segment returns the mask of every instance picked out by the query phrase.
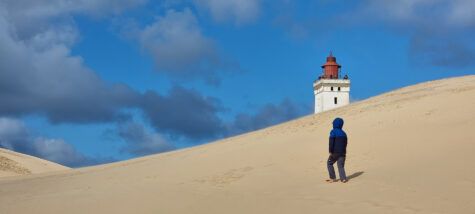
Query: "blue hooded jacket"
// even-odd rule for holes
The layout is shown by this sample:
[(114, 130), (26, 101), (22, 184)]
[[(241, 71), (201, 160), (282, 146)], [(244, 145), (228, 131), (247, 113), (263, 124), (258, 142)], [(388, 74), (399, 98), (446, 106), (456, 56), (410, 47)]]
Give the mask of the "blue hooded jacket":
[(333, 153), (342, 154), (346, 154), (347, 140), (347, 136), (345, 132), (342, 129), (344, 123), (343, 119), (339, 118), (335, 118), (333, 122), (333, 129), (330, 133), (329, 142), (329, 152), (333, 154)]

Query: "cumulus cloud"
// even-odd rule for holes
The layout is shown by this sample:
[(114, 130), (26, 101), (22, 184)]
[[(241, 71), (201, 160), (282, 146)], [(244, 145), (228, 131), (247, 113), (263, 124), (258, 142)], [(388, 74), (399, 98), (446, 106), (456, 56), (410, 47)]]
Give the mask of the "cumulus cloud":
[(283, 101), (277, 104), (267, 104), (260, 108), (253, 114), (247, 113), (241, 113), (235, 116), (234, 121), (228, 124), (228, 130), (230, 135), (238, 134), (263, 128), (281, 123), (305, 115), (311, 112), (303, 106), (296, 104), (289, 99), (284, 99)]
[(193, 0), (194, 3), (200, 8), (209, 12), (216, 21), (221, 22), (225, 22), (230, 21), (236, 24), (245, 24), (255, 20), (259, 15), (261, 4), (261, 0), (225, 0), (227, 1), (219, 0)]
[(5, 0), (0, 3), (1, 8), (3, 8), (3, 13), (6, 13), (10, 22), (15, 26), (15, 30), (19, 38), (24, 39), (35, 36), (35, 34), (49, 27), (51, 23), (66, 25), (73, 24), (72, 15), (83, 15), (100, 17), (117, 14), (125, 10), (145, 4), (147, 0), (103, 0), (99, 1), (93, 0), (78, 0), (74, 1), (64, 0)]
[(73, 167), (91, 165), (112, 161), (112, 159), (91, 158), (77, 151), (72, 145), (67, 143), (62, 139), (53, 139), (49, 138), (32, 136), (30, 132), (23, 122), (17, 119), (5, 118), (0, 118), (0, 147), (12, 150), (18, 152), (31, 155), (67, 166)]
[(462, 68), (475, 65), (475, 43), (472, 39), (460, 35), (471, 35), (475, 33), (475, 2), (470, 0), (417, 0), (393, 1), (387, 0), (383, 1), (371, 0), (367, 0), (363, 10), (367, 19), (375, 20), (374, 17), (378, 17), (379, 20), (410, 36), (410, 44), (409, 55), (413, 62), (427, 64), (440, 67), (447, 67)]
[(467, 38), (464, 36), (440, 34), (432, 34), (429, 32), (425, 33), (420, 33), (413, 36), (410, 42), (409, 52), (411, 61), (415, 64), (423, 65), (427, 64), (442, 67), (448, 67), (461, 69), (466, 67), (475, 66), (475, 42), (473, 42), (471, 38)]
[(223, 109), (218, 100), (214, 98), (204, 96), (196, 91), (183, 88), (183, 87), (176, 86), (171, 89), (167, 95), (161, 95), (151, 91), (145, 93), (142, 107), (145, 114), (150, 121), (153, 127), (157, 130), (167, 132), (176, 135), (183, 135), (189, 138), (198, 139), (208, 138), (219, 135), (223, 129), (223, 123), (217, 114)]
[(220, 72), (235, 70), (237, 67), (220, 56), (212, 40), (203, 35), (197, 19), (189, 8), (182, 11), (169, 10), (165, 15), (157, 18), (154, 22), (138, 32), (138, 38), (143, 49), (152, 55), (158, 72), (163, 72), (176, 79), (193, 79), (204, 78), (208, 83), (217, 84)]
[(399, 22), (410, 25), (414, 24), (418, 25), (423, 23), (427, 24), (448, 25), (460, 27), (461, 26), (469, 26), (475, 24), (475, 3), (470, 0), (413, 0), (395, 1), (385, 0), (381, 1), (375, 0), (367, 0), (366, 10), (372, 14), (376, 14), (381, 17), (387, 20)]
[[(7, 7), (0, 9), (0, 100), (0, 115), (17, 116), (27, 114), (36, 114), (45, 115), (51, 121), (55, 123), (66, 122), (82, 123), (110, 121), (128, 117), (119, 109), (134, 106), (138, 96), (134, 91), (124, 84), (110, 84), (106, 83), (84, 64), (80, 57), (71, 55), (71, 46), (75, 43), (78, 33), (74, 25), (66, 24), (50, 24), (37, 29), (26, 27), (13, 21), (18, 12), (26, 17), (37, 15), (49, 14), (48, 9), (44, 9), (42, 4), (35, 2), (25, 4), (24, 8), (20, 7), (16, 1), (0, 3)], [(28, 34), (21, 33), (29, 30)], [(33, 23), (37, 19), (32, 19)]]
[(455, 1), (451, 1), (451, 11), (448, 18), (450, 22), (450, 23), (468, 26), (472, 26), (475, 25), (475, 2), (471, 0), (453, 0)]
[(69, 49), (59, 44), (45, 50), (37, 51), (34, 47), (26, 45), (24, 42), (15, 40), (7, 35), (0, 20), (0, 73), (0, 100), (0, 114), (7, 115), (21, 115), (31, 113), (45, 114), (53, 122), (98, 122), (114, 120), (126, 116), (116, 107), (122, 107), (134, 102), (135, 94), (133, 90), (123, 84), (106, 84), (93, 72), (83, 65), (81, 58), (70, 56)]
[(148, 131), (143, 125), (135, 122), (126, 122), (119, 124), (117, 130), (113, 131), (127, 143), (122, 151), (128, 153), (136, 155), (142, 155), (169, 151), (175, 149), (172, 142), (179, 140), (184, 140), (203, 141), (232, 136), (278, 124), (310, 113), (311, 109), (305, 105), (300, 105), (289, 99), (285, 99), (276, 104), (270, 103), (257, 108), (257, 110), (252, 112), (241, 112), (229, 121), (224, 120), (217, 115), (220, 113), (226, 111), (215, 98), (204, 96), (195, 91), (176, 86), (165, 95), (160, 95), (153, 92), (147, 92), (144, 107), (144, 112), (151, 125), (155, 132)]
[(118, 136), (126, 142), (126, 146), (122, 148), (122, 152), (124, 152), (135, 155), (147, 155), (152, 154), (169, 151), (176, 148), (171, 144), (162, 136), (160, 134), (149, 131), (141, 124), (134, 122), (126, 122), (119, 124), (117, 131)]

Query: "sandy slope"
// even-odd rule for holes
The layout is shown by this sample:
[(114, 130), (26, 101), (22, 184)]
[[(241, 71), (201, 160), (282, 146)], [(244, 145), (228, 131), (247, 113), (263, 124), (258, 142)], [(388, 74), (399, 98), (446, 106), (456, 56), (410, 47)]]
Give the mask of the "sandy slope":
[[(0, 180), (0, 209), (2, 213), (207, 213), (354, 213), (475, 213), (475, 117), (475, 75), (419, 84), (356, 103), (336, 110), (306, 117), (256, 132), (189, 149), (112, 164), (70, 171), (46, 176), (21, 177)], [(327, 139), (331, 121), (335, 116), (341, 116), (346, 120), (345, 128), (349, 136), (347, 171), (351, 179), (349, 183), (326, 184), (323, 180), (327, 178), (325, 162), (327, 157)]]
[(65, 170), (69, 168), (58, 164), (48, 161), (31, 156), (23, 154), (0, 148), (0, 178), (5, 177), (23, 175), (42, 173)]

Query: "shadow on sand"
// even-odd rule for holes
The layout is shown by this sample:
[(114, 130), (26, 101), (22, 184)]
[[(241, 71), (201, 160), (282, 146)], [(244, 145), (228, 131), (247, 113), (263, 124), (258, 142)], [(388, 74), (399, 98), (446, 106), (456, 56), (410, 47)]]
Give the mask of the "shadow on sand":
[(347, 177), (348, 180), (350, 180), (360, 176), (365, 173), (363, 172), (365, 171), (358, 171), (360, 172), (356, 172), (348, 176)]

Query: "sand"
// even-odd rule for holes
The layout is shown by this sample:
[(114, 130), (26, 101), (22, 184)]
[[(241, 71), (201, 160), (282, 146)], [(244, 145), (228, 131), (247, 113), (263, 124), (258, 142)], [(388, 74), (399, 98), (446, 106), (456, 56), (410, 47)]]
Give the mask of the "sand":
[(70, 168), (55, 163), (38, 158), (31, 156), (15, 152), (5, 149), (0, 148), (0, 178), (5, 177), (24, 175), (43, 173), (59, 171), (66, 170)]
[[(262, 130), (197, 147), (110, 164), (43, 175), (43, 174), (0, 179), (0, 209), (1, 213), (175, 213), (231, 214), (238, 213), (395, 213), (475, 213), (475, 117), (475, 75), (424, 83), (404, 88), (317, 115), (312, 115)], [(344, 128), (349, 136), (349, 142), (346, 168), (350, 179), (348, 183), (325, 183), (328, 176), (325, 163), (328, 156), (328, 137), (331, 121), (338, 116), (344, 118), (346, 122)]]

